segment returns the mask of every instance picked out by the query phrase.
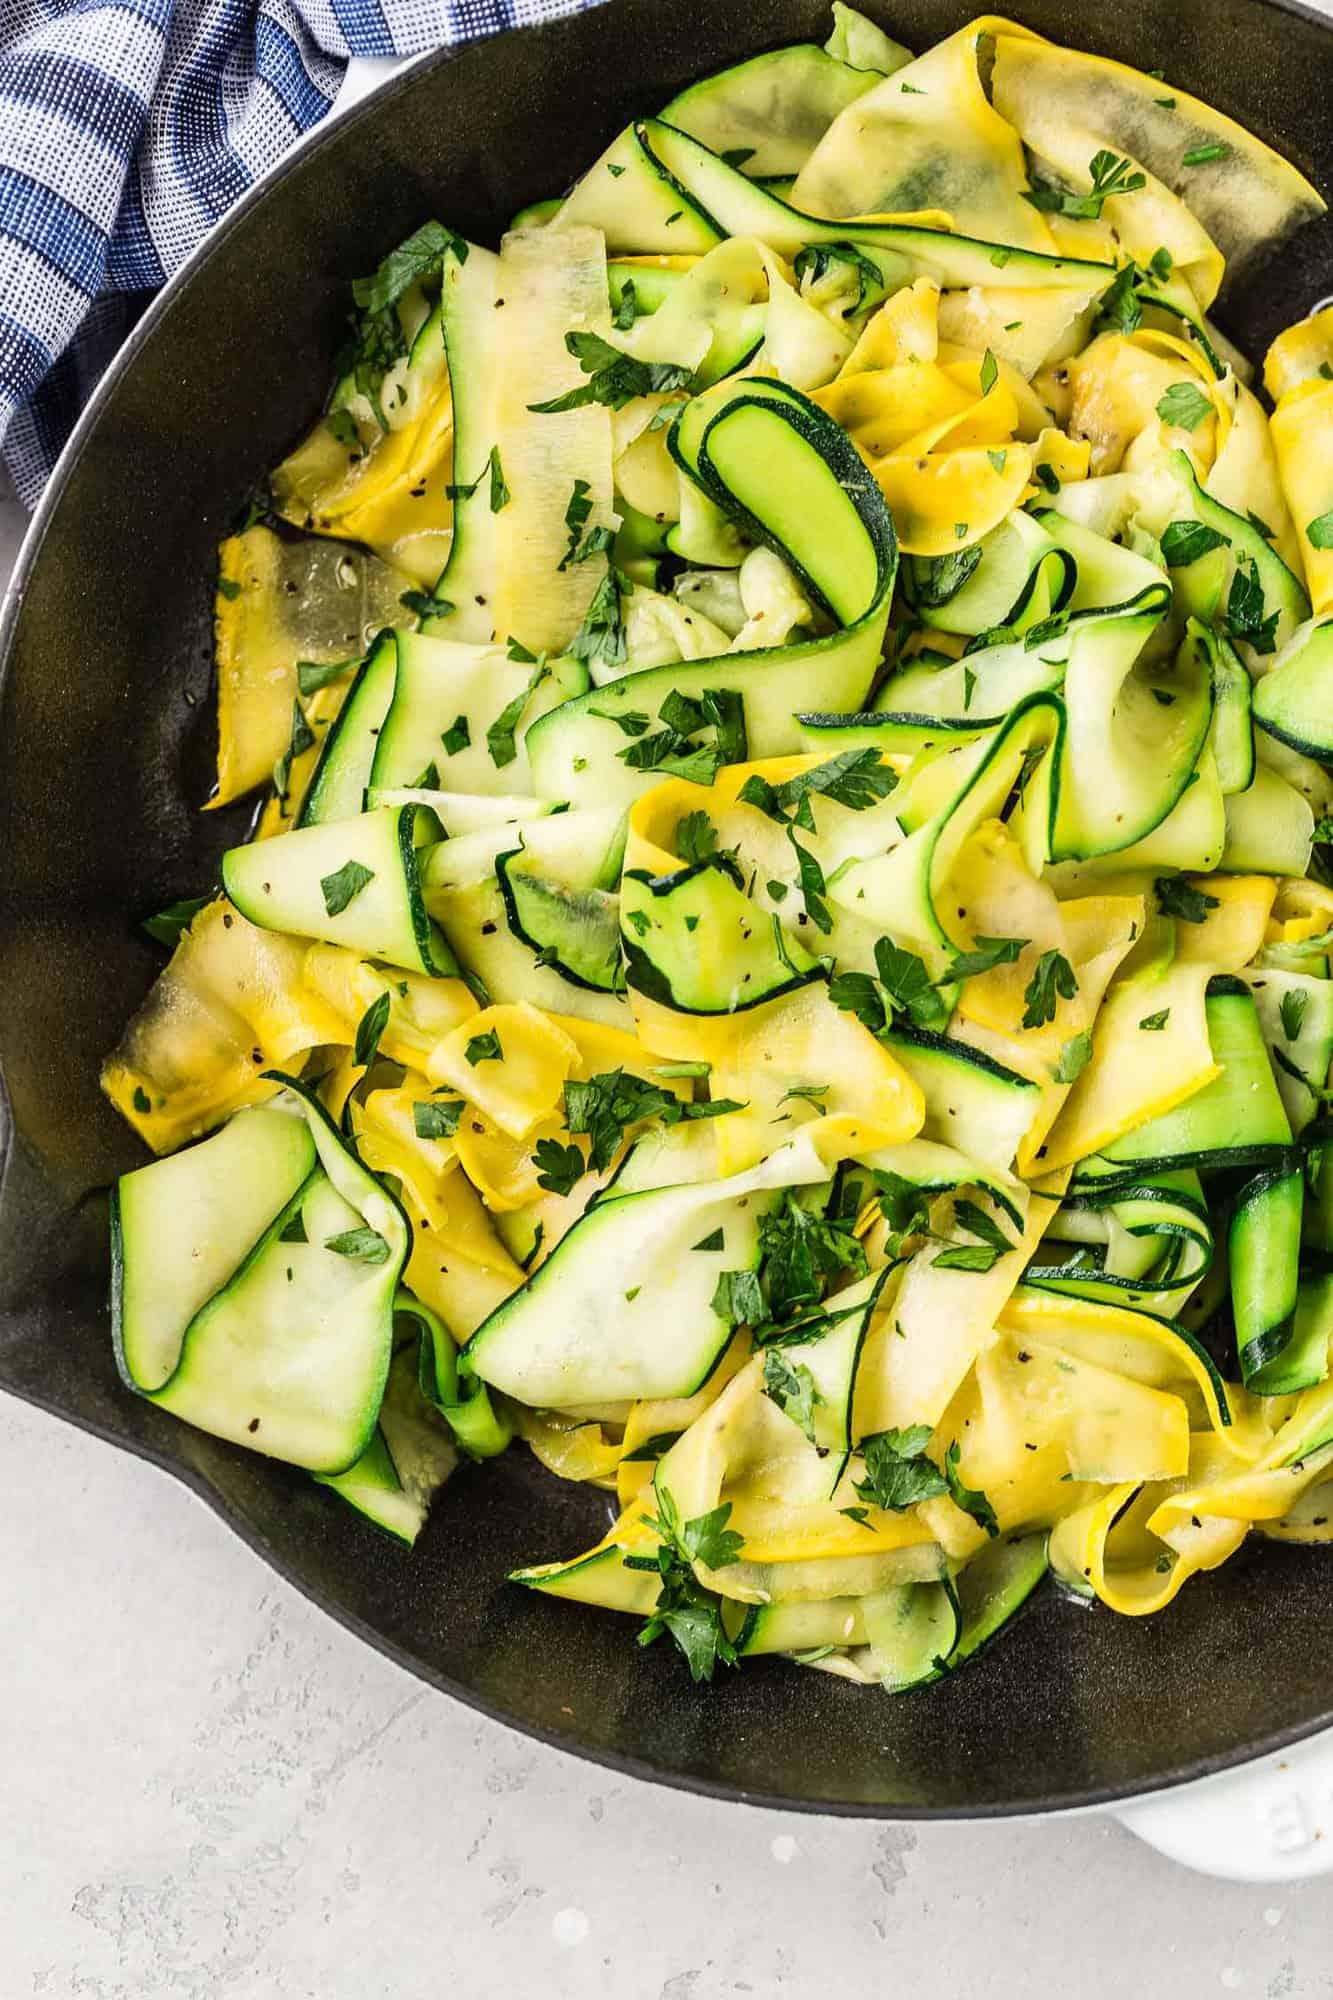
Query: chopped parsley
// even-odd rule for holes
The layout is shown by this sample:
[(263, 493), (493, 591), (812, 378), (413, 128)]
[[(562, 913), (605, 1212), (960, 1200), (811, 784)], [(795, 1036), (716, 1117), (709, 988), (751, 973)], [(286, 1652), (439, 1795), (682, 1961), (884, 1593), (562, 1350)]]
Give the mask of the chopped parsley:
[(677, 364), (640, 361), (594, 333), (573, 331), (565, 335), (565, 347), (577, 361), (588, 382), (553, 399), (528, 406), (535, 413), (559, 413), (596, 403), (617, 411), (637, 397), (690, 386), (694, 370)]
[(675, 838), (676, 848), (682, 859), (689, 865), (697, 865), (711, 858), (718, 850), (718, 832), (705, 812), (697, 810), (686, 815), (678, 822)]
[(615, 533), (608, 527), (598, 527), (585, 531), (593, 509), (590, 493), (590, 482), (581, 478), (575, 478), (564, 518), (568, 537), (568, 547), (557, 568), (563, 571), (611, 548)]
[(819, 794), (853, 811), (864, 810), (888, 796), (896, 787), (898, 778), (875, 747), (842, 751), (834, 757), (775, 786), (757, 774), (747, 779), (738, 796), (742, 802), (753, 805), (778, 822), (789, 820), (808, 832), (816, 831), (810, 795)]
[(581, 1149), (575, 1144), (566, 1145), (554, 1139), (544, 1138), (537, 1142), (532, 1159), (538, 1169), (537, 1184), (545, 1190), (566, 1197), (588, 1169)]
[(787, 824), (786, 835), (797, 859), (799, 887), (803, 898), (806, 913), (819, 930), (826, 935), (832, 931), (832, 919), (824, 898), (827, 886), (823, 869), (815, 855), (800, 845), (793, 825)]
[(489, 476), (489, 504), (491, 513), (498, 513), (508, 504), (511, 497), (510, 491), (505, 480), (498, 446), (493, 446), (488, 459)]
[(487, 729), (486, 736), (487, 748), (493, 764), (500, 769), (515, 761), (517, 754), (516, 733), (526, 707), (537, 688), (550, 672), (543, 655), (537, 658), (528, 681), (523, 689), (507, 703)]
[(315, 739), (299, 700), (293, 700), (291, 732), (288, 747), (274, 765), (273, 774), (274, 787), (280, 800), (285, 801), (289, 791), (292, 767), (296, 758), (314, 746)]
[(485, 1061), (498, 1061), (503, 1060), (502, 1044), (498, 1035), (494, 1030), (488, 1030), (469, 1039), (464, 1050), (465, 1059), (470, 1066), (475, 1067)]
[(298, 690), (303, 697), (307, 697), (340, 678), (359, 663), (359, 658), (354, 657), (328, 662), (316, 662), (308, 660), (299, 660), (296, 664)]
[(948, 553), (940, 557), (917, 559), (912, 562), (912, 593), (915, 604), (925, 609), (938, 609), (948, 603), (967, 581), (981, 560), (982, 550), (979, 543), (965, 549)]
[(1168, 1008), (1141, 1018), (1138, 1025), (1141, 1031), (1156, 1032), (1164, 1030), (1168, 1023), (1171, 1010)]
[(1022, 1022), (1023, 1029), (1038, 1029), (1055, 1019), (1058, 999), (1073, 1000), (1079, 991), (1077, 978), (1067, 958), (1057, 950), (1047, 950), (1040, 955), (1024, 994), (1025, 1006)]
[(949, 969), (948, 977), (950, 981), (963, 980), (989, 971), (998, 965), (1015, 962), (1029, 941), (1025, 939), (977, 936), (970, 950), (956, 955)]
[(416, 1136), (424, 1140), (436, 1140), (454, 1136), (465, 1108), (464, 1101), (457, 1098), (416, 1102), (413, 1106), (413, 1123)]
[(1312, 548), (1322, 551), (1333, 550), (1333, 510), (1330, 510), (1308, 522), (1305, 532), (1307, 540)]
[(822, 1401), (809, 1368), (803, 1364), (791, 1362), (779, 1347), (768, 1347), (764, 1353), (763, 1372), (763, 1391), (804, 1434), (811, 1444), (815, 1444), (814, 1413), (816, 1405)]
[(1074, 219), (1099, 220), (1105, 200), (1113, 196), (1121, 196), (1143, 189), (1147, 183), (1144, 174), (1132, 169), (1130, 160), (1106, 149), (1099, 149), (1090, 160), (1088, 170), (1092, 184), (1088, 193), (1077, 194), (1040, 181), (1023, 193), (1023, 198), (1039, 211), (1059, 214)]
[(1228, 538), (1212, 527), (1193, 520), (1178, 520), (1168, 524), (1164, 530), (1160, 542), (1163, 558), (1169, 568), (1186, 568), (1218, 547), (1228, 546)]
[(778, 1325), (822, 1300), (832, 1280), (844, 1270), (855, 1277), (864, 1275), (868, 1265), (860, 1242), (847, 1230), (822, 1215), (807, 1209), (787, 1190), (778, 1206), (760, 1218), (759, 1235), (769, 1319)]
[(882, 937), (876, 943), (874, 953), (878, 976), (896, 1011), (904, 1013), (915, 1027), (930, 1030), (941, 1030), (948, 1020), (950, 1009), (918, 956)]
[(1206, 920), (1208, 911), (1219, 907), (1219, 899), (1196, 888), (1182, 877), (1155, 877), (1154, 894), (1160, 913), (1200, 925)]
[(1157, 414), (1166, 425), (1192, 431), (1215, 413), (1212, 402), (1194, 383), (1184, 381), (1171, 384), (1155, 405)]
[(995, 1538), (999, 1533), (998, 1520), (993, 1507), (983, 1491), (966, 1486), (959, 1473), (961, 1450), (956, 1440), (946, 1449), (944, 1465), (949, 1494), (955, 1505), (974, 1519), (985, 1531), (988, 1537)]
[(569, 645), (569, 652), (575, 657), (590, 663), (597, 662), (611, 668), (622, 665), (628, 654), (621, 597), (631, 593), (633, 585), (615, 566), (608, 566), (590, 601), (581, 626)]
[(570, 1133), (589, 1136), (589, 1168), (596, 1173), (606, 1170), (621, 1146), (627, 1126), (654, 1119), (665, 1125), (723, 1115), (740, 1107), (730, 1100), (719, 1099), (704, 1103), (691, 1103), (619, 1067), (584, 1080), (568, 1080), (564, 1086), (565, 1121)]
[(349, 1260), (371, 1264), (386, 1262), (390, 1254), (388, 1242), (375, 1230), (366, 1225), (333, 1235), (324, 1241), (325, 1248)]
[(211, 899), (207, 896), (174, 902), (155, 915), (142, 921), (141, 928), (157, 942), (173, 949), (196, 915)]
[(1280, 1018), (1285, 1039), (1289, 1042), (1295, 1042), (1300, 1035), (1309, 997), (1305, 990), (1292, 989), (1283, 994), (1280, 1004)]
[(948, 1492), (948, 1482), (940, 1469), (925, 1453), (932, 1432), (928, 1425), (922, 1424), (903, 1429), (894, 1428), (866, 1436), (861, 1444), (865, 1478), (854, 1483), (859, 1497), (885, 1511), (901, 1512), (925, 1500), (941, 1496)]
[(622, 284), (613, 315), (613, 324), (617, 330), (627, 331), (633, 327), (639, 314), (639, 309), (636, 288), (633, 279), (628, 279)]
[(391, 1002), (390, 993), (386, 989), (364, 1012), (356, 1028), (353, 1055), (354, 1064), (362, 1068), (369, 1068), (377, 1057), (380, 1041), (389, 1020)]
[(460, 713), (442, 734), (441, 741), (447, 755), (454, 756), (471, 745), (469, 718), (464, 714)]
[(374, 872), (356, 860), (349, 860), (340, 868), (322, 879), (320, 883), (326, 913), (330, 918), (341, 914), (374, 877)]
[(637, 1636), (639, 1645), (651, 1644), (664, 1632), (668, 1633), (685, 1658), (695, 1683), (711, 1680), (718, 1661), (735, 1667), (738, 1656), (721, 1620), (721, 1600), (697, 1581), (693, 1566), (696, 1562), (713, 1571), (737, 1562), (743, 1544), (741, 1536), (726, 1527), (731, 1511), (731, 1502), (684, 1523), (667, 1489), (656, 1489), (658, 1515), (651, 1522), (661, 1537), (655, 1560), (628, 1558), (634, 1566), (657, 1568), (661, 1578), (656, 1605)]

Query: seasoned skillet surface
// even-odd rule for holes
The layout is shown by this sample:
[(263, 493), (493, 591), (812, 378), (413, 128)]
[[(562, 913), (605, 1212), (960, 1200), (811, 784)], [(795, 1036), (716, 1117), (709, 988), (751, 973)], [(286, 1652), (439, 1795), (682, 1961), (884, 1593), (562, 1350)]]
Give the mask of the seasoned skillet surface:
[[(667, 1782), (788, 1806), (892, 1815), (988, 1813), (1095, 1802), (1236, 1761), (1333, 1722), (1333, 1569), (1324, 1553), (1271, 1546), (1194, 1581), (1170, 1609), (1151, 1621), (1111, 1618), (1045, 1593), (978, 1665), (937, 1687), (895, 1701), (771, 1662), (696, 1689), (667, 1649), (640, 1652), (627, 1622), (505, 1586), (506, 1568), (587, 1545), (604, 1519), (604, 1499), (552, 1480), (519, 1450), (447, 1486), (415, 1551), (398, 1550), (301, 1476), (188, 1429), (119, 1387), (106, 1319), (106, 1183), (142, 1156), (97, 1089), (97, 1068), (160, 963), (135, 920), (210, 883), (218, 854), (242, 836), (244, 808), (200, 818), (211, 772), (210, 619), (215, 546), (246, 493), (314, 417), (341, 329), (346, 284), (430, 214), (492, 242), (520, 203), (564, 186), (629, 115), (658, 107), (685, 81), (764, 47), (825, 34), (825, 0), (612, 0), (594, 12), (421, 65), (303, 150), (237, 212), (139, 331), (100, 395), (45, 502), (0, 633), (0, 1056), (12, 1117), (0, 1194), (0, 1385), (167, 1467), (202, 1494), (274, 1567), (371, 1643), (458, 1698), (561, 1746)], [(1153, 68), (1244, 122), (1333, 192), (1333, 34), (1312, 15), (1254, 0), (1129, 0), (1088, 16), (1052, 0), (1024, 0), (1022, 19), (1056, 38)], [(1251, 354), (1333, 288), (1333, 225), (1326, 217), (1223, 297), (1220, 322)], [(954, 30), (971, 10), (919, 0), (890, 8), (866, 1), (891, 32), (919, 48)]]

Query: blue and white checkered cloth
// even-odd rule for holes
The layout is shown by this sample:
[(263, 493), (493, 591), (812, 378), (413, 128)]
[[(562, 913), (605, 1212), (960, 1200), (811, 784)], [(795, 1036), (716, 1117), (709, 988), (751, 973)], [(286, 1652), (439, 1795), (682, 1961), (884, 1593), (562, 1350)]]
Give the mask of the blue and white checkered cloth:
[(21, 500), (33, 506), (85, 399), (146, 303), (220, 217), (293, 142), (329, 111), (351, 57), (407, 55), (580, 11), (597, 0), (0, 0), (0, 449)]

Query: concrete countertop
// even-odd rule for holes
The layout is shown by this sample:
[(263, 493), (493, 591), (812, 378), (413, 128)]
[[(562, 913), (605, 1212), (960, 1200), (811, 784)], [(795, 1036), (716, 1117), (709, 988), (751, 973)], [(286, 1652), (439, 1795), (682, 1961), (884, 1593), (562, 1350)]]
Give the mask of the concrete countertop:
[[(187, 1492), (155, 1470), (0, 1395), (0, 2000), (435, 2000), (446, 1993), (653, 2000), (826, 2000), (833, 1991), (974, 2000), (1057, 1992), (1077, 2000), (1206, 2000), (1206, 1995), (1333, 1996), (1328, 1885), (1252, 1888), (1195, 1877), (1161, 1860), (1104, 1817), (942, 1827), (879, 1826), (729, 1807), (626, 1780), (533, 1743), (424, 1689), (296, 1596)], [(23, 523), (16, 505), (0, 495), (0, 586), (8, 575)]]

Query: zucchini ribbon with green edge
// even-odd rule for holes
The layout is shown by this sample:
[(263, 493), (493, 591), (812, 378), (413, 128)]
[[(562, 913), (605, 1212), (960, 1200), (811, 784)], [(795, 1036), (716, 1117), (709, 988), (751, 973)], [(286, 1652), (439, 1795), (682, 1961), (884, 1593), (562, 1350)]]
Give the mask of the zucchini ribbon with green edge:
[[(337, 1504), (410, 1547), (445, 1479), (490, 1480), (510, 1447), (613, 1498), (614, 1522), (596, 1544), (513, 1572), (533, 1593), (628, 1613), (642, 1645), (669, 1638), (696, 1681), (765, 1654), (895, 1693), (924, 1688), (977, 1656), (1047, 1576), (1128, 1616), (1152, 1612), (1255, 1535), (1306, 1545), (1333, 1538), (1333, 307), (1281, 333), (1256, 373), (1209, 316), (1222, 281), (1324, 206), (1288, 161), (1172, 83), (985, 16), (916, 55), (839, 0), (830, 37), (742, 60), (628, 124), (562, 198), (535, 195), (493, 248), (428, 219), (362, 280), (327, 405), (218, 550), (218, 807), (263, 790), (251, 835), (144, 926), (172, 954), (103, 1070), (105, 1092), (157, 1158), (121, 1177), (111, 1197), (113, 1344), (126, 1387), (217, 1440), (298, 1466)], [(531, 1550), (550, 1550), (534, 1486)]]

